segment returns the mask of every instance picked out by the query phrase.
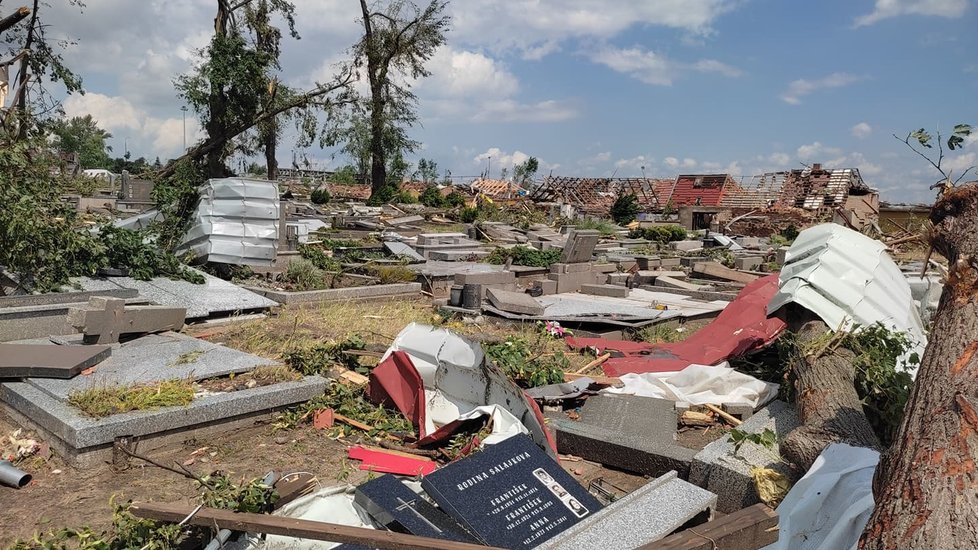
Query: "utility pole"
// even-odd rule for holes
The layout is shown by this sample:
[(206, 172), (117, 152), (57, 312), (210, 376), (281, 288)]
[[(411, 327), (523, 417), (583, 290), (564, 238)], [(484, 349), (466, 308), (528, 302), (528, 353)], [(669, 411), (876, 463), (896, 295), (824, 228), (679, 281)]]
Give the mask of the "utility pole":
[(185, 153), (187, 148), (186, 145), (186, 112), (188, 111), (188, 107), (184, 104), (181, 109), (183, 116), (183, 149)]
[(491, 179), (491, 155), (488, 156), (488, 161), (486, 179)]

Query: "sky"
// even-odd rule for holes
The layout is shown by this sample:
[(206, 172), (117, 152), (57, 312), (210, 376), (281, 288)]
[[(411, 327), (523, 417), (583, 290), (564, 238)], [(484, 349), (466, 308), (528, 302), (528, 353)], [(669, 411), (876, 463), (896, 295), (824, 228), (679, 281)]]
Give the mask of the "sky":
[[(427, 64), (433, 75), (415, 84), (420, 122), (410, 133), (423, 146), (410, 160), (429, 157), (456, 176), (476, 176), (488, 170), (493, 178), (530, 156), (539, 158), (542, 175), (613, 177), (673, 177), (681, 173), (730, 173), (739, 178), (819, 162), (827, 168), (856, 168), (887, 202), (931, 202), (938, 172), (896, 138), (918, 128), (947, 131), (958, 123), (978, 123), (978, 0), (635, 0), (453, 0), (448, 7), (453, 23), (445, 44)], [(212, 33), (216, 0), (88, 0), (83, 10), (54, 0), (48, 14), (49, 34), (73, 40), (64, 57), (83, 79), (86, 93), (63, 99), (68, 116), (91, 114), (109, 132), (116, 155), (128, 148), (133, 156), (176, 158), (184, 148), (184, 112), (172, 85), (173, 77), (189, 70)], [(354, 0), (295, 0), (299, 41), (284, 40), (282, 81), (301, 88), (329, 79), (360, 34), (359, 3)], [(286, 138), (278, 149), (280, 166), (291, 166), (293, 153), (322, 170), (349, 163), (337, 149), (298, 149)], [(956, 173), (978, 162), (978, 136), (971, 137), (962, 150), (947, 155), (943, 165)], [(188, 145), (201, 136), (192, 110), (185, 115)]]

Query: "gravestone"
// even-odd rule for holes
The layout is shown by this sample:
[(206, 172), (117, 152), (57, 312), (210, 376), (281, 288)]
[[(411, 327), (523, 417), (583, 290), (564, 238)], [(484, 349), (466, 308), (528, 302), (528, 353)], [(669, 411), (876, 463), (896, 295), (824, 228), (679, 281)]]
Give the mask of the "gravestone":
[(600, 233), (595, 230), (573, 230), (569, 235), (563, 249), (560, 262), (565, 264), (587, 262), (591, 261), (596, 246), (600, 237)]
[(384, 475), (359, 486), (355, 492), (354, 502), (373, 519), (388, 529), (394, 531), (428, 537), (463, 542), (474, 542), (473, 538), (452, 519), (409, 488), (393, 475)]
[(486, 446), (482, 451), (435, 471), (422, 480), (422, 487), (442, 509), (454, 518), (481, 542), (488, 545), (514, 549), (533, 548), (597, 512), (602, 505), (580, 485), (526, 435), (517, 435), (493, 446)]
[(184, 325), (186, 314), (186, 308), (171, 308), (159, 306), (126, 306), (124, 299), (98, 296), (91, 297), (87, 305), (69, 308), (68, 323), (83, 333), (85, 344), (102, 344), (118, 342), (121, 337), (126, 334), (161, 332), (170, 330), (179, 331)]

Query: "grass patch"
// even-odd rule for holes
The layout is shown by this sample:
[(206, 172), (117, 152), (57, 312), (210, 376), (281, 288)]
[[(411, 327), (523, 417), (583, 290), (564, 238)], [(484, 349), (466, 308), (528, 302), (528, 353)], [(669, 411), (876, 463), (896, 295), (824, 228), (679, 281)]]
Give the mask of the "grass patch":
[(363, 269), (367, 274), (377, 278), (380, 284), (386, 284), (414, 282), (417, 278), (417, 273), (402, 265), (393, 265), (369, 264)]
[(671, 343), (685, 340), (689, 333), (684, 329), (680, 331), (680, 327), (668, 324), (657, 324), (641, 328), (635, 335), (637, 340), (654, 344), (657, 343)]
[(172, 366), (176, 366), (194, 363), (206, 352), (202, 350), (194, 350), (180, 355), (177, 359)]
[(302, 375), (286, 365), (263, 365), (256, 368), (249, 373), (251, 378), (257, 382), (261, 386), (278, 383), (296, 381), (302, 379)]
[(578, 220), (573, 223), (576, 229), (583, 230), (596, 230), (604, 237), (609, 237), (613, 235), (618, 231), (618, 226), (613, 222), (608, 220), (594, 219), (588, 219)]
[[(330, 408), (339, 414), (371, 426), (372, 429), (366, 432), (369, 436), (388, 434), (414, 436), (414, 428), (410, 421), (399, 412), (370, 402), (366, 395), (365, 388), (350, 387), (331, 380), (323, 396), (305, 403), (296, 408), (279, 415), (274, 425), (278, 429), (291, 429), (306, 421), (311, 421), (312, 415), (316, 410)], [(332, 436), (350, 435), (355, 432), (365, 433), (349, 425), (337, 422), (330, 430)]]
[(188, 379), (162, 381), (158, 383), (129, 386), (113, 386), (75, 391), (68, 395), (68, 402), (88, 416), (99, 418), (131, 411), (153, 409), (172, 406), (185, 406), (190, 404), (194, 395), (194, 386), (192, 381)]
[(293, 290), (298, 291), (304, 291), (322, 289), (327, 287), (326, 275), (323, 269), (319, 268), (311, 261), (304, 258), (298, 258), (290, 261), (283, 276), (284, 280), (291, 284)]

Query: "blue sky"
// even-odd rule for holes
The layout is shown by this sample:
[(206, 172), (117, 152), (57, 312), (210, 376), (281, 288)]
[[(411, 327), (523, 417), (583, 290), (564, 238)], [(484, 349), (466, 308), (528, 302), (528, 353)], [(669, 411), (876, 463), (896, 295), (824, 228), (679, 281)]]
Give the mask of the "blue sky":
[[(921, 127), (947, 129), (959, 122), (978, 123), (978, 7), (973, 0), (872, 0), (807, 2), (763, 0), (656, 0), (631, 2), (587, 0), (456, 0), (451, 5), (453, 31), (430, 65), (434, 75), (416, 86), (422, 123), (411, 134), (425, 145), (418, 155), (433, 159), (456, 175), (475, 175), (485, 170), (492, 156), (492, 175), (532, 154), (540, 159), (545, 173), (587, 176), (635, 176), (668, 177), (691, 172), (730, 172), (740, 177), (819, 161), (829, 167), (854, 167), (891, 202), (929, 201), (936, 172), (891, 136)], [(180, 105), (169, 82), (192, 63), (194, 49), (206, 43), (214, 9), (214, 0), (89, 0), (86, 10), (54, 6), (53, 27), (78, 41), (66, 57), (85, 79), (87, 95), (65, 100), (68, 114), (93, 114), (115, 137), (113, 145), (120, 152), (126, 139), (134, 155), (170, 157), (180, 153), (183, 135)], [(297, 0), (300, 42), (286, 44), (282, 59), (285, 80), (300, 86), (329, 75), (358, 35), (358, 3), (352, 0)], [(945, 160), (957, 172), (978, 162), (978, 140), (969, 140), (965, 149)], [(347, 163), (335, 150), (299, 150), (318, 167), (329, 168)], [(280, 164), (291, 164), (292, 144), (282, 143)], [(196, 120), (188, 117), (189, 141), (196, 135)]]

